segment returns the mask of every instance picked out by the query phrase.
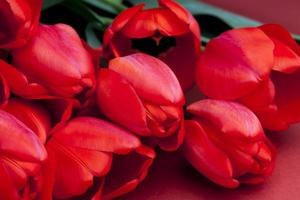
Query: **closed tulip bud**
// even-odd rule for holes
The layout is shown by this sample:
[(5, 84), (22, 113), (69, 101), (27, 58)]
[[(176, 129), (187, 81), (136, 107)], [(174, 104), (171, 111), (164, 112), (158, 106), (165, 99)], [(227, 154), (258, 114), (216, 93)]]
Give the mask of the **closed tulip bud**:
[(117, 58), (110, 61), (108, 69), (101, 69), (98, 75), (97, 102), (100, 109), (109, 119), (122, 125), (139, 135), (151, 137), (157, 139), (157, 143), (165, 150), (174, 150), (178, 148), (182, 142), (184, 134), (183, 121), (183, 114), (182, 107), (184, 103), (184, 97), (178, 81), (172, 71), (161, 61), (149, 55), (139, 53), (128, 56)]
[(0, 16), (1, 20), (0, 33), (0, 48), (13, 48), (20, 47), (27, 43), (31, 36), (35, 34), (37, 27), (39, 23), (39, 19), (42, 5), (42, 0), (2, 0), (0, 3)]
[(272, 173), (275, 162), (275, 151), (273, 146), (266, 137), (259, 121), (255, 115), (247, 108), (237, 103), (218, 100), (211, 100), (207, 99), (192, 104), (186, 109), (193, 115), (193, 119), (185, 121), (186, 133), (186, 138), (183, 146), (184, 154), (188, 161), (202, 174), (217, 184), (229, 188), (233, 188), (238, 187), (241, 183), (252, 184), (262, 183)]
[(91, 56), (84, 47), (78, 35), (70, 26), (62, 24), (58, 24), (56, 25), (40, 25), (36, 33), (26, 45), (12, 51), (13, 61), (13, 66), (6, 63), (2, 65), (0, 70), (10, 86), (13, 92), (22, 97), (34, 99), (41, 99), (57, 97), (64, 97), (71, 98), (79, 94), (89, 88), (93, 88), (95, 84), (95, 79), (94, 68)]
[(144, 9), (144, 4), (138, 5), (126, 10), (116, 17), (112, 24), (106, 31), (104, 37), (104, 56), (109, 59), (113, 57), (125, 56), (133, 53), (140, 52), (146, 53), (156, 57), (164, 61), (173, 71), (177, 77), (183, 89), (186, 90), (192, 87), (194, 82), (194, 74), (197, 62), (200, 55), (200, 29), (197, 22), (189, 11), (176, 2), (171, 0), (158, 0), (159, 6), (158, 8)]

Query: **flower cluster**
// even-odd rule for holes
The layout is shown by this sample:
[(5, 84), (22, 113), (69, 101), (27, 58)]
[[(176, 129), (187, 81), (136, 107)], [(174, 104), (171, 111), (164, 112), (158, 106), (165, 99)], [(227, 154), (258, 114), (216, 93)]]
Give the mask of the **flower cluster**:
[[(93, 49), (86, 44), (71, 26), (64, 24), (47, 25), (39, 23), (42, 4), (42, 0), (1, 0), (0, 5), (0, 179), (0, 199), (10, 200), (25, 199), (111, 199), (132, 191), (145, 177), (156, 156), (155, 147), (167, 151), (175, 151), (181, 148), (185, 157), (198, 171), (217, 184), (233, 189), (242, 183), (255, 184), (263, 182), (273, 171), (276, 154), (275, 149), (264, 133), (264, 129), (277, 131), (287, 129), (289, 125), (300, 121), (300, 93), (297, 88), (300, 77), (300, 48), (287, 31), (278, 25), (269, 24), (255, 27), (230, 30), (211, 40), (201, 53), (200, 29), (196, 19), (184, 8), (173, 0), (160, 0), (157, 8), (145, 9), (143, 4), (132, 7), (119, 14), (105, 32), (102, 48)], [(204, 98), (186, 106), (185, 94), (196, 84)]]

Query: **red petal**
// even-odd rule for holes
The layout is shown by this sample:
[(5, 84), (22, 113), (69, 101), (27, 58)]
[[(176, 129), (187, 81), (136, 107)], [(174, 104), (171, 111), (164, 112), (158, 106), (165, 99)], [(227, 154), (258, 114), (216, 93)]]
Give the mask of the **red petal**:
[(172, 12), (168, 9), (160, 8), (155, 8), (157, 9), (152, 9), (141, 11), (136, 14), (132, 18), (126, 25), (122, 30), (122, 33), (128, 37), (133, 38), (144, 38), (153, 36), (157, 32), (165, 36), (174, 36), (181, 35), (189, 31), (189, 25), (184, 21), (180, 19)]
[(53, 138), (58, 141), (62, 144), (67, 145), (71, 147), (81, 148), (89, 150), (108, 152), (112, 152), (120, 154), (125, 154), (130, 152), (141, 145), (139, 139), (126, 130), (108, 122), (96, 118), (88, 117), (77, 117), (67, 122), (65, 126), (57, 129), (53, 134)]
[(111, 26), (112, 31), (114, 32), (118, 31), (124, 27), (134, 16), (144, 8), (145, 4), (144, 3), (135, 6), (128, 9), (127, 9), (118, 15), (114, 20)]
[(45, 160), (47, 155), (46, 151), (36, 135), (20, 121), (10, 114), (1, 110), (0, 111), (0, 146), (2, 152), (24, 161), (30, 161), (37, 162)]
[(5, 166), (0, 162), (0, 195), (0, 199), (4, 199), (11, 200), (18, 199), (19, 197), (18, 191), (17, 190), (14, 186), (14, 185), (13, 181), (11, 177), (7, 172), (7, 170)]
[(165, 53), (162, 54), (158, 57), (163, 61), (172, 69), (176, 76), (183, 90), (186, 91), (191, 88), (194, 84), (195, 78), (195, 72), (198, 59), (200, 55), (200, 40), (195, 39), (195, 37), (190, 33), (184, 35), (176, 37), (176, 46)]
[(1, 60), (0, 61), (0, 71), (5, 78), (12, 92), (13, 92), (21, 96), (28, 98), (38, 98), (36, 99), (43, 98), (51, 98), (48, 93), (48, 90), (42, 86), (36, 83), (29, 83), (27, 79), (23, 73), (9, 64)]
[(300, 95), (299, 91), (300, 77), (300, 71), (296, 71), (298, 72), (291, 74), (273, 73), (271, 78), (275, 86), (276, 91), (275, 100), (275, 104), (277, 105), (280, 117), (280, 119), (284, 120), (287, 124), (295, 123), (300, 121)]
[(47, 144), (53, 150), (57, 164), (55, 171), (54, 187), (53, 192), (53, 196), (56, 198), (64, 198), (62, 199), (68, 198), (79, 195), (83, 193), (92, 185), (93, 181), (93, 175), (89, 172), (88, 168), (85, 168), (84, 165), (80, 164), (80, 160), (75, 157), (71, 151), (67, 148), (62, 146), (63, 145), (58, 146), (52, 142)]
[[(160, 5), (169, 9), (180, 19), (188, 24), (189, 24), (191, 30), (194, 35), (197, 39), (198, 41), (202, 40), (200, 38), (200, 28), (197, 22), (191, 13), (178, 3), (176, 1), (168, 0), (160, 0), (158, 1)], [(200, 45), (199, 48), (200, 50)]]
[(0, 106), (7, 103), (8, 100), (10, 95), (10, 91), (8, 85), (8, 84), (4, 77), (1, 73), (0, 71)]
[(264, 32), (257, 28), (243, 28), (239, 29), (235, 29), (224, 33), (218, 37), (210, 41), (206, 47), (206, 49), (202, 55), (196, 74), (197, 83), (203, 93), (210, 97), (225, 99), (233, 99), (241, 97), (246, 94), (253, 91), (259, 84), (263, 80), (267, 78), (273, 66), (273, 55), (274, 43), (264, 33)]
[(262, 108), (267, 107), (271, 104), (273, 104), (273, 102), (275, 95), (275, 88), (273, 83), (271, 79), (269, 78), (260, 84), (260, 86), (253, 92), (248, 95), (247, 95), (241, 99), (241, 102), (251, 109), (255, 111)]
[(110, 61), (109, 66), (110, 69), (117, 72), (128, 81), (132, 84), (138, 95), (142, 97), (143, 99), (153, 103), (162, 104), (173, 104), (182, 105), (184, 102), (184, 97), (181, 88), (177, 79), (174, 74), (166, 64), (162, 62), (158, 59), (148, 55), (139, 53), (124, 57), (116, 58)]
[(145, 146), (141, 146), (134, 152), (127, 155), (115, 156), (113, 159), (113, 163), (112, 168), (108, 175), (106, 176), (103, 194), (104, 199), (110, 199), (115, 198), (131, 191), (137, 187), (137, 186), (146, 176), (155, 156), (155, 152), (151, 149)]
[(188, 106), (188, 111), (194, 114), (197, 118), (202, 119), (216, 127), (226, 135), (235, 137), (240, 138), (246, 138), (250, 141), (260, 139), (264, 137), (264, 133), (260, 123), (257, 117), (247, 108), (237, 103), (225, 101), (218, 100), (206, 99), (207, 100), (202, 100), (194, 103)]
[(51, 127), (51, 121), (49, 113), (42, 107), (37, 103), (35, 104), (32, 102), (20, 99), (12, 98), (4, 108), (5, 111), (13, 115), (18, 119), (21, 121), (30, 128), (39, 137), (43, 144), (46, 140), (47, 136)]
[(206, 135), (210, 133), (205, 133), (203, 129), (199, 123), (195, 121), (185, 121), (186, 132), (187, 132), (183, 148), (185, 156), (194, 167), (201, 173), (216, 183), (221, 185), (225, 187), (232, 188), (239, 186), (239, 182), (232, 177), (233, 175), (231, 163), (227, 155), (222, 151), (215, 146)]
[(97, 100), (98, 106), (103, 113), (112, 120), (119, 123), (140, 135), (146, 135), (150, 134), (147, 127), (146, 118), (146, 112), (144, 107), (140, 99), (131, 85), (118, 74), (111, 70), (103, 69), (99, 71), (98, 77)]

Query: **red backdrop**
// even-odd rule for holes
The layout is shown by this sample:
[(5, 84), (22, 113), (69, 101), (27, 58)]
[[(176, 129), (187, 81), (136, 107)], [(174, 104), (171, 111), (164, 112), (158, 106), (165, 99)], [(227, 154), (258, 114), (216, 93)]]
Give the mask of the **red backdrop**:
[[(235, 190), (224, 189), (213, 184), (194, 170), (184, 159), (179, 152), (175, 153), (164, 153), (160, 152), (148, 176), (142, 184), (133, 192), (120, 199), (125, 200), (220, 200), (218, 199), (227, 200), (281, 200), (300, 199), (300, 125), (295, 125), (287, 131), (279, 133), (270, 133), (270, 138), (278, 149), (277, 164), (273, 175), (269, 178), (265, 184), (258, 186), (243, 186)], [(251, 1), (239, 0), (232, 1), (228, 0), (205, 0), (205, 1), (263, 22), (268, 23), (278, 23), (283, 25), (291, 31), (300, 35), (300, 0), (255, 0)]]

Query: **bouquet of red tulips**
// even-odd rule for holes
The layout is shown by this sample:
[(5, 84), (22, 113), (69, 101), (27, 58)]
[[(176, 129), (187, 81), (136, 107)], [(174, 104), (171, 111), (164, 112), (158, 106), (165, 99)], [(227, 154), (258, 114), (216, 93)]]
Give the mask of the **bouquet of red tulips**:
[[(61, 199), (112, 199), (134, 190), (146, 176), (158, 152), (164, 151), (181, 151), (194, 168), (216, 184), (228, 188), (235, 188), (242, 184), (260, 184), (271, 175), (275, 164), (276, 150), (265, 134), (263, 130), (280, 131), (285, 130), (292, 124), (300, 121), (300, 48), (289, 32), (279, 25), (268, 24), (227, 30), (215, 37), (207, 38), (205, 27), (200, 28), (204, 35), (202, 39), (198, 22), (190, 12), (175, 0), (158, 0), (158, 4), (149, 9), (144, 3), (135, 5), (128, 2), (105, 0), (64, 1), (20, 0), (1, 0), (0, 5), (0, 195), (0, 200)], [(90, 11), (80, 13), (85, 17), (99, 20), (88, 24), (85, 37), (76, 26), (82, 23), (80, 19), (70, 18), (74, 25), (53, 22), (53, 9), (58, 12), (70, 9), (63, 15), (67, 16), (71, 8), (76, 11)], [(186, 97), (191, 90), (196, 91), (196, 101)], [(108, 16), (99, 16), (100, 10)]]

